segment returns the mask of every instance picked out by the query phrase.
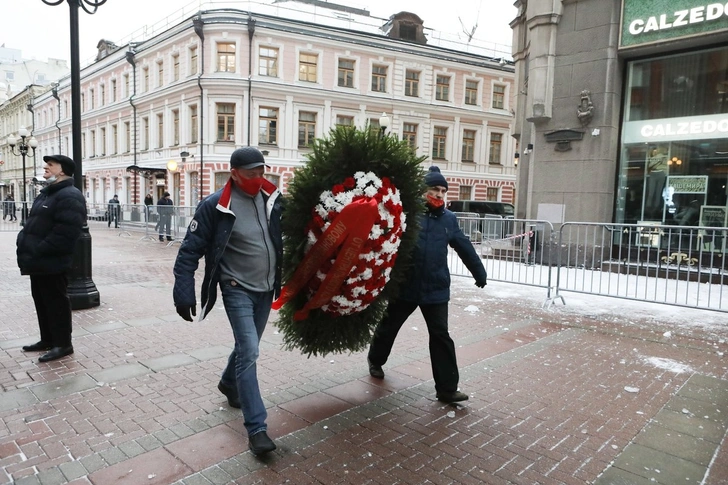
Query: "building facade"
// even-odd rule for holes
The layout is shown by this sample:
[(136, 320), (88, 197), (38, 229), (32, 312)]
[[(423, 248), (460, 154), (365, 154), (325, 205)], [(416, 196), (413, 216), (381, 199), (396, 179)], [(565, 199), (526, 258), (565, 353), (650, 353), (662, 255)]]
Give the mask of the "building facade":
[(553, 222), (578, 221), (725, 227), (727, 223), (728, 162), (728, 5), (701, 0), (518, 0), (518, 16), (511, 24), (514, 31), (513, 51), (517, 75), (517, 118), (514, 134), (519, 143), (519, 192), (517, 200), (517, 216), (549, 220)]
[[(512, 99), (514, 78), (513, 65), (497, 58), (427, 44), (421, 18), (403, 11), (373, 29), (339, 27), (315, 23), (306, 19), (229, 9), (202, 11), (147, 40), (119, 47), (103, 43), (104, 54), (81, 71), (83, 168), (88, 203), (103, 203), (117, 193), (123, 203), (139, 204), (150, 189), (156, 199), (167, 190), (176, 205), (191, 206), (223, 185), (229, 176), (229, 156), (235, 148), (252, 144), (266, 153), (270, 178), (284, 190), (295, 169), (304, 163), (311, 141), (338, 125), (377, 128), (383, 112), (391, 121), (388, 132), (407, 140), (418, 154), (441, 166), (450, 183), (450, 198), (513, 200), (515, 183)], [(62, 79), (57, 89), (34, 99), (35, 123), (33, 133), (39, 142), (40, 156), (52, 153), (71, 154), (70, 79)], [(337, 13), (351, 19), (366, 12), (342, 12)]]

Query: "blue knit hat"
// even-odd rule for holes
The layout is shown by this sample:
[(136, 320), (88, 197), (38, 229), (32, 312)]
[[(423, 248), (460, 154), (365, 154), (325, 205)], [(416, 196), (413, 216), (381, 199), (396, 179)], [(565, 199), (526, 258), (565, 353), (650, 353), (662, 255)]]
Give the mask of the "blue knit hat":
[(445, 178), (441, 173), (439, 168), (433, 165), (429, 169), (428, 173), (425, 176), (425, 182), (428, 187), (439, 186), (445, 187), (445, 189), (448, 189), (448, 184)]

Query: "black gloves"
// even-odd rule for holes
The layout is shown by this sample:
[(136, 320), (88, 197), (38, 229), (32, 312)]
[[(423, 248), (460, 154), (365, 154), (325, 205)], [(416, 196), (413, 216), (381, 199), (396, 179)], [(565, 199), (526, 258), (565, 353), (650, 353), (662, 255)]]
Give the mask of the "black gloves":
[(475, 282), (475, 286), (482, 288), (487, 285), (487, 281), (486, 280), (482, 280), (480, 281), (476, 280)]
[(192, 316), (196, 316), (196, 305), (179, 305), (175, 307), (177, 312), (185, 321), (193, 322)]

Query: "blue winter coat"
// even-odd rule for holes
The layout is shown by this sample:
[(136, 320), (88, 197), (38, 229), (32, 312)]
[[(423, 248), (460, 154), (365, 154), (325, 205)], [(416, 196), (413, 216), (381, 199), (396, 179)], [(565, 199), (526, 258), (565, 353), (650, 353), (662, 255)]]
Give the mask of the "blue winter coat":
[(18, 234), (16, 242), (17, 248), (17, 260), (21, 273), (25, 275), (50, 274), (58, 274), (66, 272), (71, 269), (74, 251), (87, 217), (85, 197), (74, 185), (74, 180), (69, 178), (44, 187), (34, 202), (22, 230)]
[(430, 211), (420, 216), (420, 230), (417, 243), (412, 255), (412, 266), (409, 270), (408, 278), (401, 288), (399, 299), (424, 304), (435, 304), (448, 302), (450, 298), (450, 271), (448, 265), (448, 246), (453, 248), (477, 282), (485, 283), (487, 279), (487, 274), (480, 257), (475, 250), (472, 244), (460, 229), (455, 214), (445, 208), (438, 210)]
[[(220, 273), (219, 264), (229, 240), (235, 221), (235, 214), (230, 210), (232, 182), (228, 182), (224, 187), (200, 202), (179, 250), (174, 267), (175, 282), (173, 292), (174, 306), (192, 306), (196, 304), (194, 274), (197, 269), (201, 257), (205, 256), (205, 273), (201, 289), (201, 307), (200, 320), (204, 319), (216, 302)], [(280, 192), (270, 183), (269, 191), (263, 190), (270, 235), (275, 247), (277, 265), (275, 279), (275, 295), (280, 294), (281, 280), (281, 265), (283, 250), (281, 225), (282, 201)]]

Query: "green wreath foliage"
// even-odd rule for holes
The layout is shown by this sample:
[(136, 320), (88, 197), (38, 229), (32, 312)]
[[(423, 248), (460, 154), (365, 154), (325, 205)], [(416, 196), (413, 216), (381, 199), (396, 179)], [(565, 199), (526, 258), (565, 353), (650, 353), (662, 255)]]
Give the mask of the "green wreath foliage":
[(394, 296), (404, 277), (403, 271), (416, 241), (418, 214), (424, 210), (423, 194), (426, 189), (422, 164), (426, 157), (417, 157), (407, 143), (392, 135), (382, 136), (379, 131), (368, 126), (363, 129), (337, 127), (331, 130), (328, 137), (314, 140), (306, 164), (296, 172), (288, 186), (282, 223), (284, 237), (283, 284), (289, 280), (305, 255), (306, 229), (321, 193), (344, 181), (358, 171), (372, 172), (380, 178), (388, 177), (399, 191), (407, 226), (404, 232), (390, 279), (379, 298), (363, 311), (347, 316), (332, 316), (318, 309), (311, 311), (307, 320), (293, 320), (294, 313), (305, 305), (307, 298), (305, 289), (280, 309), (276, 324), (284, 337), (284, 347), (288, 350), (298, 349), (308, 356), (324, 356), (330, 353), (358, 352), (369, 346), (372, 332), (384, 315), (387, 300)]

